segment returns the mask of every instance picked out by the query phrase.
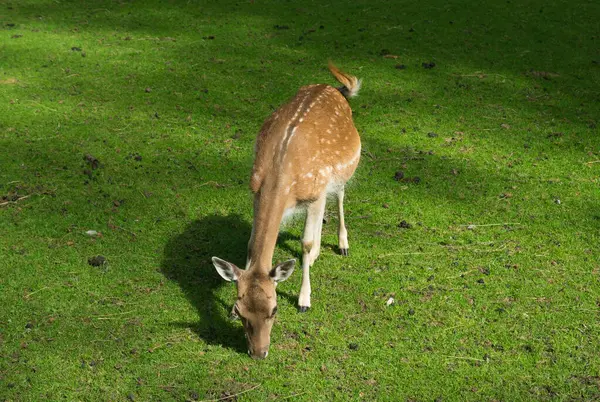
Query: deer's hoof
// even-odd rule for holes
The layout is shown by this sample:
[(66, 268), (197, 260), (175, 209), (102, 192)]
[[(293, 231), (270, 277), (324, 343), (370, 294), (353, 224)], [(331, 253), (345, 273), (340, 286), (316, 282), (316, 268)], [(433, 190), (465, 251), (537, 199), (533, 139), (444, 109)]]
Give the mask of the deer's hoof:
[(349, 249), (345, 248), (339, 250), (341, 255), (346, 257), (349, 256)]
[(308, 311), (309, 307), (307, 306), (300, 306), (299, 305), (298, 310), (300, 313), (304, 313)]

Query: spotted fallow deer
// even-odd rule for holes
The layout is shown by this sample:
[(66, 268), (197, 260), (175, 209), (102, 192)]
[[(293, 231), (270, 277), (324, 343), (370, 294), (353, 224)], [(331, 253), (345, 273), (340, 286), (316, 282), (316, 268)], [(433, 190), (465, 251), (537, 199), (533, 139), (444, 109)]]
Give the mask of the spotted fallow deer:
[(299, 207), (307, 209), (302, 244), (302, 282), (298, 303), (300, 312), (305, 312), (311, 305), (310, 268), (320, 253), (321, 232), (327, 194), (333, 193), (337, 194), (339, 215), (339, 252), (347, 257), (349, 248), (343, 210), (344, 186), (353, 174), (359, 161), (361, 150), (360, 138), (352, 119), (352, 111), (346, 99), (357, 94), (361, 83), (357, 78), (342, 72), (330, 63), (329, 70), (343, 86), (337, 89), (326, 84), (310, 85), (301, 88), (294, 98), (274, 112), (263, 125), (257, 138), (255, 149), (255, 158), (250, 186), (254, 196), (254, 220), (248, 247), (248, 256), (245, 270), (216, 257), (212, 259), (217, 271), (225, 280), (236, 282), (238, 296), (232, 312), (242, 320), (248, 343), (248, 353), (254, 358), (266, 358), (270, 344), (270, 334), (277, 309), (275, 285), (287, 279), (293, 272), (295, 264), (294, 259), (272, 266), (272, 260), (281, 222), (284, 215)]

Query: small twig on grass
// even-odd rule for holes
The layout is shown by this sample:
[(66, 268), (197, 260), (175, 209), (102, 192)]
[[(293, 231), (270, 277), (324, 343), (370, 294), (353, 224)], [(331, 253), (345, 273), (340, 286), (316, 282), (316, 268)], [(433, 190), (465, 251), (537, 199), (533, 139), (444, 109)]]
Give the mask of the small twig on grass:
[(306, 394), (306, 391), (302, 391), (304, 392), (295, 393), (284, 397), (278, 398), (276, 399), (283, 400), (289, 399), (291, 398)]
[(488, 253), (501, 252), (506, 250), (506, 246), (501, 248), (489, 250), (482, 250), (478, 249), (470, 250), (471, 252), (478, 253)]
[(443, 357), (456, 359), (469, 360), (483, 362), (485, 362), (485, 360), (476, 358), (461, 356), (456, 356), (442, 355)]
[(175, 38), (165, 37), (143, 37), (141, 38), (137, 38), (134, 40), (144, 40), (161, 41), (176, 41), (176, 39)]
[(124, 228), (115, 225), (115, 227), (121, 230), (125, 231), (129, 233), (135, 238), (137, 238), (136, 232), (135, 234), (134, 232)]
[(368, 156), (371, 160), (376, 160), (376, 158), (371, 152), (367, 150), (363, 150), (361, 153), (364, 155)]
[(471, 244), (461, 244), (457, 245), (449, 244), (429, 243), (427, 243), (436, 246), (440, 245), (439, 246), (451, 248), (467, 248), (480, 245), (492, 245), (498, 242), (491, 241), (487, 241), (485, 242), (475, 242)]
[(39, 106), (47, 109), (54, 112), (56, 112), (58, 111), (54, 109), (44, 105), (40, 103), (35, 101), (30, 100), (26, 102), (29, 102)]
[(463, 272), (462, 271), (459, 275), (448, 277), (450, 279), (457, 279), (455, 278), (463, 277), (470, 274), (474, 272), (478, 272), (479, 270), (475, 269), (477, 270), (471, 270)]
[(36, 293), (40, 292), (41, 291), (50, 288), (47, 286), (44, 287), (37, 290), (27, 294), (23, 296), (24, 299), (28, 299), (28, 298)]
[(116, 131), (118, 132), (123, 131), (129, 129), (129, 128), (131, 125), (132, 124), (128, 124), (123, 127), (119, 128), (109, 128), (110, 131)]
[(114, 319), (118, 318), (114, 316), (119, 316), (132, 313), (136, 311), (127, 311), (125, 312), (117, 313), (104, 315), (102, 316), (95, 317), (96, 319), (101, 320), (106, 320)]
[(440, 247), (459, 249), (469, 248), (482, 245), (493, 245), (497, 242), (490, 241), (492, 242), (476, 242), (472, 244), (446, 244), (430, 243), (428, 244), (432, 244), (436, 246), (442, 246)]
[(454, 325), (456, 326), (448, 327), (441, 330), (444, 332), (445, 332), (449, 330), (455, 329), (460, 327), (464, 327), (464, 325)]
[(477, 227), (496, 226), (504, 226), (517, 225), (521, 225), (521, 223), (512, 223), (508, 222), (510, 223), (503, 223), (483, 224), (476, 224), (460, 225), (458, 226), (465, 227)]
[(422, 157), (413, 156), (410, 156), (406, 157), (400, 157), (380, 158), (375, 158), (374, 160), (375, 162), (390, 161), (401, 161), (404, 163), (413, 160), (413, 161), (418, 160), (423, 160), (426, 158)]
[(500, 74), (494, 73), (486, 73), (478, 71), (477, 71), (472, 74), (468, 74), (448, 73), (456, 77), (471, 77), (484, 78), (487, 76), (497, 76), (506, 79), (506, 77)]
[(589, 161), (584, 163), (584, 164), (588, 164), (589, 166), (589, 164), (600, 163), (600, 160), (595, 160), (593, 161)]
[(26, 196), (20, 197), (17, 199), (13, 201), (8, 201), (1, 203), (0, 202), (0, 207), (3, 206), (15, 203), (17, 203), (17, 202), (30, 197), (32, 195), (28, 195)]
[(112, 229), (118, 229), (127, 232), (133, 236), (133, 237), (137, 239), (137, 235), (134, 232), (119, 226), (114, 224), (111, 222), (109, 222), (109, 227)]
[(208, 399), (200, 401), (201, 402), (213, 402), (225, 400), (235, 398), (240, 395), (251, 391), (261, 386), (261, 384), (258, 384), (253, 387), (243, 391), (217, 399)]
[(382, 258), (392, 256), (411, 255), (431, 254), (438, 254), (440, 253), (426, 252), (410, 252), (406, 253), (394, 253), (382, 254), (377, 257), (378, 258)]
[(556, 306), (556, 308), (565, 308), (565, 310), (578, 311), (590, 312), (595, 313), (599, 313), (600, 311), (599, 309), (589, 309), (577, 307), (576, 308), (572, 306), (566, 305), (558, 305), (560, 306)]
[(478, 253), (487, 253), (500, 252), (506, 250), (506, 244), (502, 247), (494, 249), (489, 250), (481, 249), (470, 249), (468, 245), (443, 245), (443, 247), (445, 247), (450, 251), (457, 251), (461, 249), (471, 252)]
[(198, 187), (201, 187), (207, 185), (212, 185), (217, 188), (223, 188), (226, 186), (223, 184), (221, 184), (215, 181), (209, 181), (198, 185)]

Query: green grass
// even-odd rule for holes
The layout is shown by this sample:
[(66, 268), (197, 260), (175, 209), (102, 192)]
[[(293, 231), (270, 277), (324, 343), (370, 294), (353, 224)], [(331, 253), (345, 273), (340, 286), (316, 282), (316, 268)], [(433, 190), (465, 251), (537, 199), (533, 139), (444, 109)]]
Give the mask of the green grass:
[[(6, 400), (215, 400), (239, 393), (238, 400), (600, 400), (600, 213), (598, 207), (600, 144), (598, 129), (600, 110), (600, 6), (596, 1), (392, 2), (217, 2), (149, 1), (83, 2), (25, 1), (0, 2), (0, 219), (0, 396)], [(337, 216), (329, 207), (322, 254), (312, 271), (313, 307), (307, 315), (295, 312), (300, 272), (279, 287), (279, 313), (269, 359), (255, 362), (247, 357), (240, 323), (227, 320), (235, 289), (221, 281), (209, 262), (212, 254), (243, 265), (252, 214), (248, 183), (254, 138), (263, 120), (303, 84), (333, 82), (325, 66), (330, 57), (343, 69), (364, 79), (362, 94), (351, 102), (365, 152), (345, 196), (351, 255), (347, 260), (335, 254)], [(275, 255), (277, 260), (300, 256), (300, 219), (284, 227)], [(101, 267), (88, 266), (88, 257), (104, 255), (109, 263)], [(85, 158), (88, 154), (100, 161), (95, 170)], [(397, 170), (405, 173), (405, 181), (393, 180)], [(87, 230), (101, 231), (101, 237), (89, 238)], [(399, 228), (403, 219), (413, 227)]]

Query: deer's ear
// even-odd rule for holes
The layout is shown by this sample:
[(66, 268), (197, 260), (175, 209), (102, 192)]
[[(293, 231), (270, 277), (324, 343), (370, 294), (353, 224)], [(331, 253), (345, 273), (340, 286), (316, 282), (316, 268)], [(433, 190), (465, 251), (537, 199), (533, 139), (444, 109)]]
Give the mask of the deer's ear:
[(227, 281), (232, 281), (236, 282), (241, 275), (243, 271), (235, 265), (231, 263), (221, 259), (217, 257), (212, 257), (212, 261), (217, 271), (221, 277)]
[(296, 261), (294, 258), (290, 260), (286, 261), (275, 266), (270, 272), (270, 277), (276, 282), (280, 282), (284, 281), (290, 277), (294, 270)]

